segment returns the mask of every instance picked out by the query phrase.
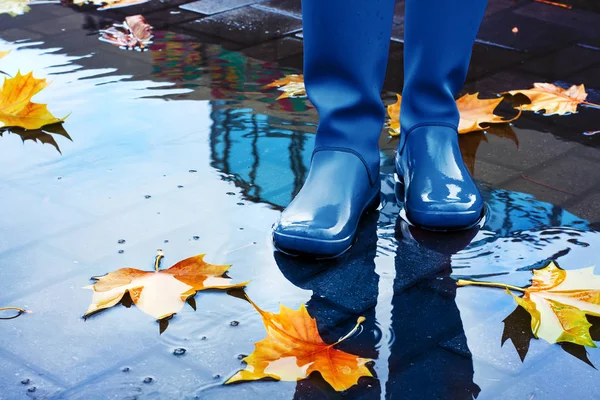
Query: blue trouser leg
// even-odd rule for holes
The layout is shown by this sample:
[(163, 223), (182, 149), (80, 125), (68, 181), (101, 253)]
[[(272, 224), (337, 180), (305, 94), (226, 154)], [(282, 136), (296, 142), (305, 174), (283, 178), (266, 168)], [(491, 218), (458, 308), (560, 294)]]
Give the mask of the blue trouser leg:
[(320, 115), (311, 168), (303, 188), (284, 212), (273, 231), (275, 245), (281, 250), (296, 254), (306, 254), (324, 257), (332, 257), (347, 250), (354, 239), (361, 214), (379, 202), (379, 158), (378, 141), (385, 115), (385, 110), (380, 97), (385, 75), (395, 0), (302, 0), (306, 93)]
[(396, 162), (399, 177), (404, 183), (403, 194), (407, 217), (415, 224), (432, 229), (457, 229), (469, 226), (477, 222), (482, 214), (483, 204), (480, 193), (463, 163), (458, 145), (457, 129), (459, 115), (454, 98), (463, 86), (468, 68), (473, 44), (486, 8), (487, 0), (406, 0), (405, 19), (405, 40), (404, 44), (405, 80), (400, 118), (402, 133)]

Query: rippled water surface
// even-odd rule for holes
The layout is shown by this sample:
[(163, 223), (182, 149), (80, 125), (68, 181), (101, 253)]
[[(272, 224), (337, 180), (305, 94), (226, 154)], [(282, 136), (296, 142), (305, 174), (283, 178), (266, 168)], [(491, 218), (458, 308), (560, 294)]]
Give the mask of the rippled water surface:
[[(0, 323), (0, 398), (132, 399), (136, 398), (255, 399), (387, 398), (444, 399), (499, 398), (505, 399), (562, 398), (568, 394), (585, 399), (599, 373), (587, 364), (600, 365), (599, 351), (555, 346), (527, 336), (530, 321), (503, 290), (483, 288), (456, 288), (455, 279), (477, 279), (527, 286), (533, 270), (554, 259), (565, 270), (597, 265), (600, 234), (584, 219), (529, 194), (481, 183), (488, 210), (484, 225), (472, 231), (439, 235), (418, 230), (397, 218), (400, 208), (395, 204), (392, 163), (394, 143), (382, 137), (382, 207), (362, 220), (357, 244), (341, 260), (314, 262), (273, 254), (269, 228), (302, 184), (308, 171), (317, 117), (306, 99), (276, 100), (277, 94), (260, 87), (290, 72), (175, 32), (157, 31), (149, 52), (123, 51), (82, 30), (77, 40), (57, 36), (41, 39), (0, 39), (0, 50), (12, 50), (0, 63), (0, 69), (10, 75), (32, 70), (37, 78), (47, 78), (52, 84), (35, 98), (58, 117), (69, 116), (63, 125), (32, 132), (4, 131), (0, 140), (0, 195), (3, 233), (0, 237), (0, 304), (26, 307), (34, 313)], [(281, 303), (294, 309), (305, 302), (325, 341), (333, 343), (352, 328), (359, 315), (367, 318), (359, 333), (338, 347), (373, 360), (376, 378), (364, 378), (347, 392), (336, 393), (317, 375), (298, 383), (265, 381), (223, 386), (223, 382), (243, 366), (241, 360), (265, 334), (260, 317), (248, 303), (224, 292), (208, 291), (196, 294), (196, 311), (188, 305), (170, 321), (161, 335), (157, 321), (133, 307), (117, 306), (85, 320), (81, 318), (90, 303), (89, 278), (127, 266), (150, 271), (157, 249), (165, 251), (164, 267), (193, 255), (205, 252), (207, 262), (232, 265), (229, 275), (236, 281), (252, 281), (245, 292), (265, 310), (276, 311)], [(473, 169), (481, 135), (461, 141), (467, 164)], [(503, 140), (522, 138), (528, 133), (518, 127), (495, 135)], [(30, 13), (43, 13), (56, 6), (39, 6)], [(553, 372), (563, 369), (571, 374), (552, 377)]]

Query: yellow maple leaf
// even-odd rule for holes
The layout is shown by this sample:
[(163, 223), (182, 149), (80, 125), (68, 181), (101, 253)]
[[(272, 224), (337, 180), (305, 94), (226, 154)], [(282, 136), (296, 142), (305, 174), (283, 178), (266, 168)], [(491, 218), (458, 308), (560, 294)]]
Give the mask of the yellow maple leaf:
[(0, 3), (0, 14), (8, 14), (14, 17), (25, 13), (31, 10), (29, 6), (30, 0), (2, 0)]
[(154, 271), (144, 271), (132, 268), (123, 268), (102, 276), (91, 278), (98, 281), (92, 285), (85, 287), (94, 291), (91, 303), (84, 317), (101, 310), (112, 307), (120, 302), (125, 294), (129, 294), (134, 304), (144, 312), (158, 319), (168, 318), (181, 310), (188, 298), (194, 296), (197, 291), (209, 289), (227, 289), (244, 287), (247, 283), (232, 284), (230, 278), (223, 276), (231, 266), (227, 265), (214, 265), (205, 262), (203, 254), (182, 260), (166, 270), (158, 270), (159, 262), (163, 255), (158, 255)]
[[(481, 124), (488, 125), (502, 123), (509, 123), (519, 118), (521, 112), (514, 118), (506, 120), (501, 117), (494, 114), (494, 111), (502, 101), (502, 98), (494, 99), (478, 99), (479, 92), (474, 94), (466, 94), (457, 100), (456, 102), (460, 115), (460, 119), (458, 127), (458, 133), (462, 134), (488, 129)], [(396, 93), (397, 99), (396, 103), (387, 106), (387, 110), (389, 118), (387, 125), (390, 136), (399, 136), (401, 131), (399, 119), (401, 107), (402, 96)]]
[(285, 98), (300, 97), (306, 96), (305, 86), (302, 74), (292, 74), (276, 80), (269, 84), (263, 86), (263, 89), (274, 88), (278, 88), (278, 90), (283, 91), (283, 94), (278, 97), (277, 100)]
[(10, 53), (10, 49), (9, 51), (0, 51), (0, 59), (4, 58), (4, 57)]
[[(459, 286), (465, 286), (469, 285), (499, 287), (506, 289), (507, 293), (511, 294), (517, 303), (531, 315), (531, 329), (536, 338), (542, 338), (550, 343), (567, 342), (590, 347), (597, 347), (591, 337), (589, 329), (591, 325), (585, 315), (600, 316), (600, 276), (593, 274), (594, 267), (565, 271), (552, 262), (544, 268), (533, 271), (532, 285), (526, 288), (521, 288), (505, 284), (462, 280), (457, 281)], [(522, 297), (514, 296), (510, 291), (518, 291), (524, 293)]]
[(520, 106), (523, 110), (538, 112), (545, 110), (544, 115), (563, 115), (571, 113), (577, 113), (577, 106), (580, 104), (586, 104), (595, 107), (600, 107), (599, 105), (586, 102), (587, 94), (583, 84), (578, 86), (574, 85), (568, 89), (564, 89), (553, 84), (547, 83), (534, 83), (534, 87), (526, 90), (514, 90), (503, 93), (507, 93), (512, 95), (521, 94), (525, 95), (530, 99), (531, 103)]
[(243, 359), (247, 364), (246, 369), (240, 371), (227, 381), (226, 384), (242, 381), (262, 379), (268, 377), (278, 380), (295, 381), (307, 378), (313, 372), (318, 371), (324, 379), (337, 391), (343, 391), (355, 385), (360, 377), (372, 377), (371, 371), (364, 365), (371, 360), (353, 355), (334, 348), (334, 346), (354, 334), (365, 318), (360, 317), (354, 329), (347, 335), (334, 344), (327, 344), (321, 339), (317, 327), (316, 320), (309, 315), (304, 304), (297, 310), (293, 310), (282, 305), (278, 314), (263, 311), (258, 306), (248, 299), (257, 311), (261, 314), (267, 333), (266, 338), (256, 343), (254, 352)]
[(0, 127), (19, 127), (27, 129), (38, 129), (46, 125), (62, 122), (66, 117), (61, 119), (54, 117), (48, 110), (45, 104), (32, 103), (31, 98), (45, 88), (48, 84), (45, 79), (36, 79), (31, 72), (26, 75), (22, 75), (19, 71), (14, 78), (5, 78), (3, 85), (0, 89)]

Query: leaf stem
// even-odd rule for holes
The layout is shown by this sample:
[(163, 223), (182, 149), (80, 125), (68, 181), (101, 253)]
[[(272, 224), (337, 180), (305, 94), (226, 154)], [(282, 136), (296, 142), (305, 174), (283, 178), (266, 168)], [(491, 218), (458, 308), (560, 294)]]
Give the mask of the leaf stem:
[(164, 254), (162, 250), (158, 250), (157, 252), (157, 256), (155, 258), (155, 264), (154, 262), (155, 271), (158, 272), (160, 267), (161, 260), (164, 258)]
[(485, 286), (489, 287), (502, 288), (516, 291), (525, 293), (525, 289), (515, 286), (501, 283), (485, 282), (474, 281), (466, 280), (459, 279), (456, 284), (461, 287), (470, 285), (475, 286)]
[(600, 105), (584, 101), (581, 104), (587, 105), (595, 108), (599, 108), (600, 110)]
[(18, 307), (10, 306), (6, 306), (8, 307), (0, 307), (0, 311), (14, 310), (19, 312), (20, 314), (24, 313), (28, 313), (28, 311), (22, 308)]
[(361, 324), (361, 323), (365, 321), (365, 317), (361, 316), (357, 320), (356, 324), (352, 330), (336, 342), (328, 346), (329, 347), (335, 346), (336, 345), (350, 337), (354, 334), (355, 334)]

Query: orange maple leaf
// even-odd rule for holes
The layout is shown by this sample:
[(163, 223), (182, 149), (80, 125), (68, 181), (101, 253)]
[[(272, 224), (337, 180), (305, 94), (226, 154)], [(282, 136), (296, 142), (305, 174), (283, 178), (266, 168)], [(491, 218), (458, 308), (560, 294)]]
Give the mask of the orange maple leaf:
[(526, 90), (514, 90), (503, 93), (507, 93), (512, 95), (521, 94), (525, 95), (530, 99), (531, 103), (520, 106), (523, 110), (538, 112), (545, 110), (544, 115), (563, 115), (571, 113), (577, 113), (577, 106), (580, 104), (586, 104), (591, 106), (600, 108), (600, 105), (589, 103), (585, 101), (587, 94), (583, 84), (578, 86), (574, 85), (568, 89), (564, 89), (553, 84), (547, 83), (534, 83), (534, 87)]
[(22, 75), (19, 71), (14, 78), (5, 78), (3, 85), (0, 89), (0, 127), (19, 127), (27, 129), (38, 129), (46, 125), (62, 122), (66, 117), (61, 119), (54, 117), (48, 110), (45, 104), (32, 103), (31, 98), (49, 85), (45, 79), (36, 79), (31, 72), (26, 75)]
[(262, 341), (255, 343), (255, 351), (244, 359), (247, 364), (246, 369), (240, 371), (227, 381), (226, 384), (242, 381), (262, 379), (268, 377), (278, 380), (295, 381), (307, 378), (313, 372), (318, 371), (324, 379), (337, 391), (343, 391), (355, 385), (360, 377), (372, 377), (371, 371), (364, 365), (371, 360), (353, 355), (334, 348), (334, 346), (355, 333), (360, 323), (364, 321), (363, 317), (359, 318), (355, 327), (352, 331), (337, 342), (332, 344), (327, 344), (321, 339), (317, 327), (316, 320), (309, 315), (304, 304), (297, 310), (293, 310), (282, 305), (278, 314), (263, 311), (258, 306), (248, 299), (257, 311), (261, 314), (268, 336)]
[[(457, 100), (456, 102), (460, 115), (460, 119), (458, 127), (458, 133), (463, 134), (471, 132), (480, 131), (486, 129), (482, 124), (487, 124), (508, 123), (517, 119), (521, 114), (521, 112), (514, 118), (506, 120), (501, 117), (494, 114), (496, 107), (502, 102), (503, 98), (493, 99), (478, 99), (478, 93), (474, 94), (466, 94)], [(387, 110), (389, 118), (388, 125), (389, 133), (392, 137), (400, 135), (400, 124), (399, 120), (402, 96), (396, 93), (397, 99), (396, 103), (387, 106)]]
[(232, 284), (230, 278), (224, 275), (230, 267), (229, 265), (217, 265), (209, 264), (204, 261), (204, 254), (199, 255), (182, 260), (166, 270), (157, 270), (162, 254), (158, 255), (155, 265), (155, 271), (144, 271), (132, 268), (123, 268), (102, 276), (91, 278), (98, 281), (95, 284), (85, 287), (94, 291), (91, 305), (83, 317), (104, 309), (109, 308), (119, 303), (125, 294), (129, 294), (134, 304), (143, 311), (159, 320), (170, 317), (182, 309), (187, 299), (195, 295), (197, 291), (209, 289), (226, 289), (244, 287), (248, 282)]
[(304, 85), (303, 75), (292, 74), (276, 80), (269, 84), (263, 86), (263, 89), (274, 88), (279, 88), (277, 89), (284, 92), (276, 100), (293, 97), (301, 97), (306, 96), (305, 83)]

